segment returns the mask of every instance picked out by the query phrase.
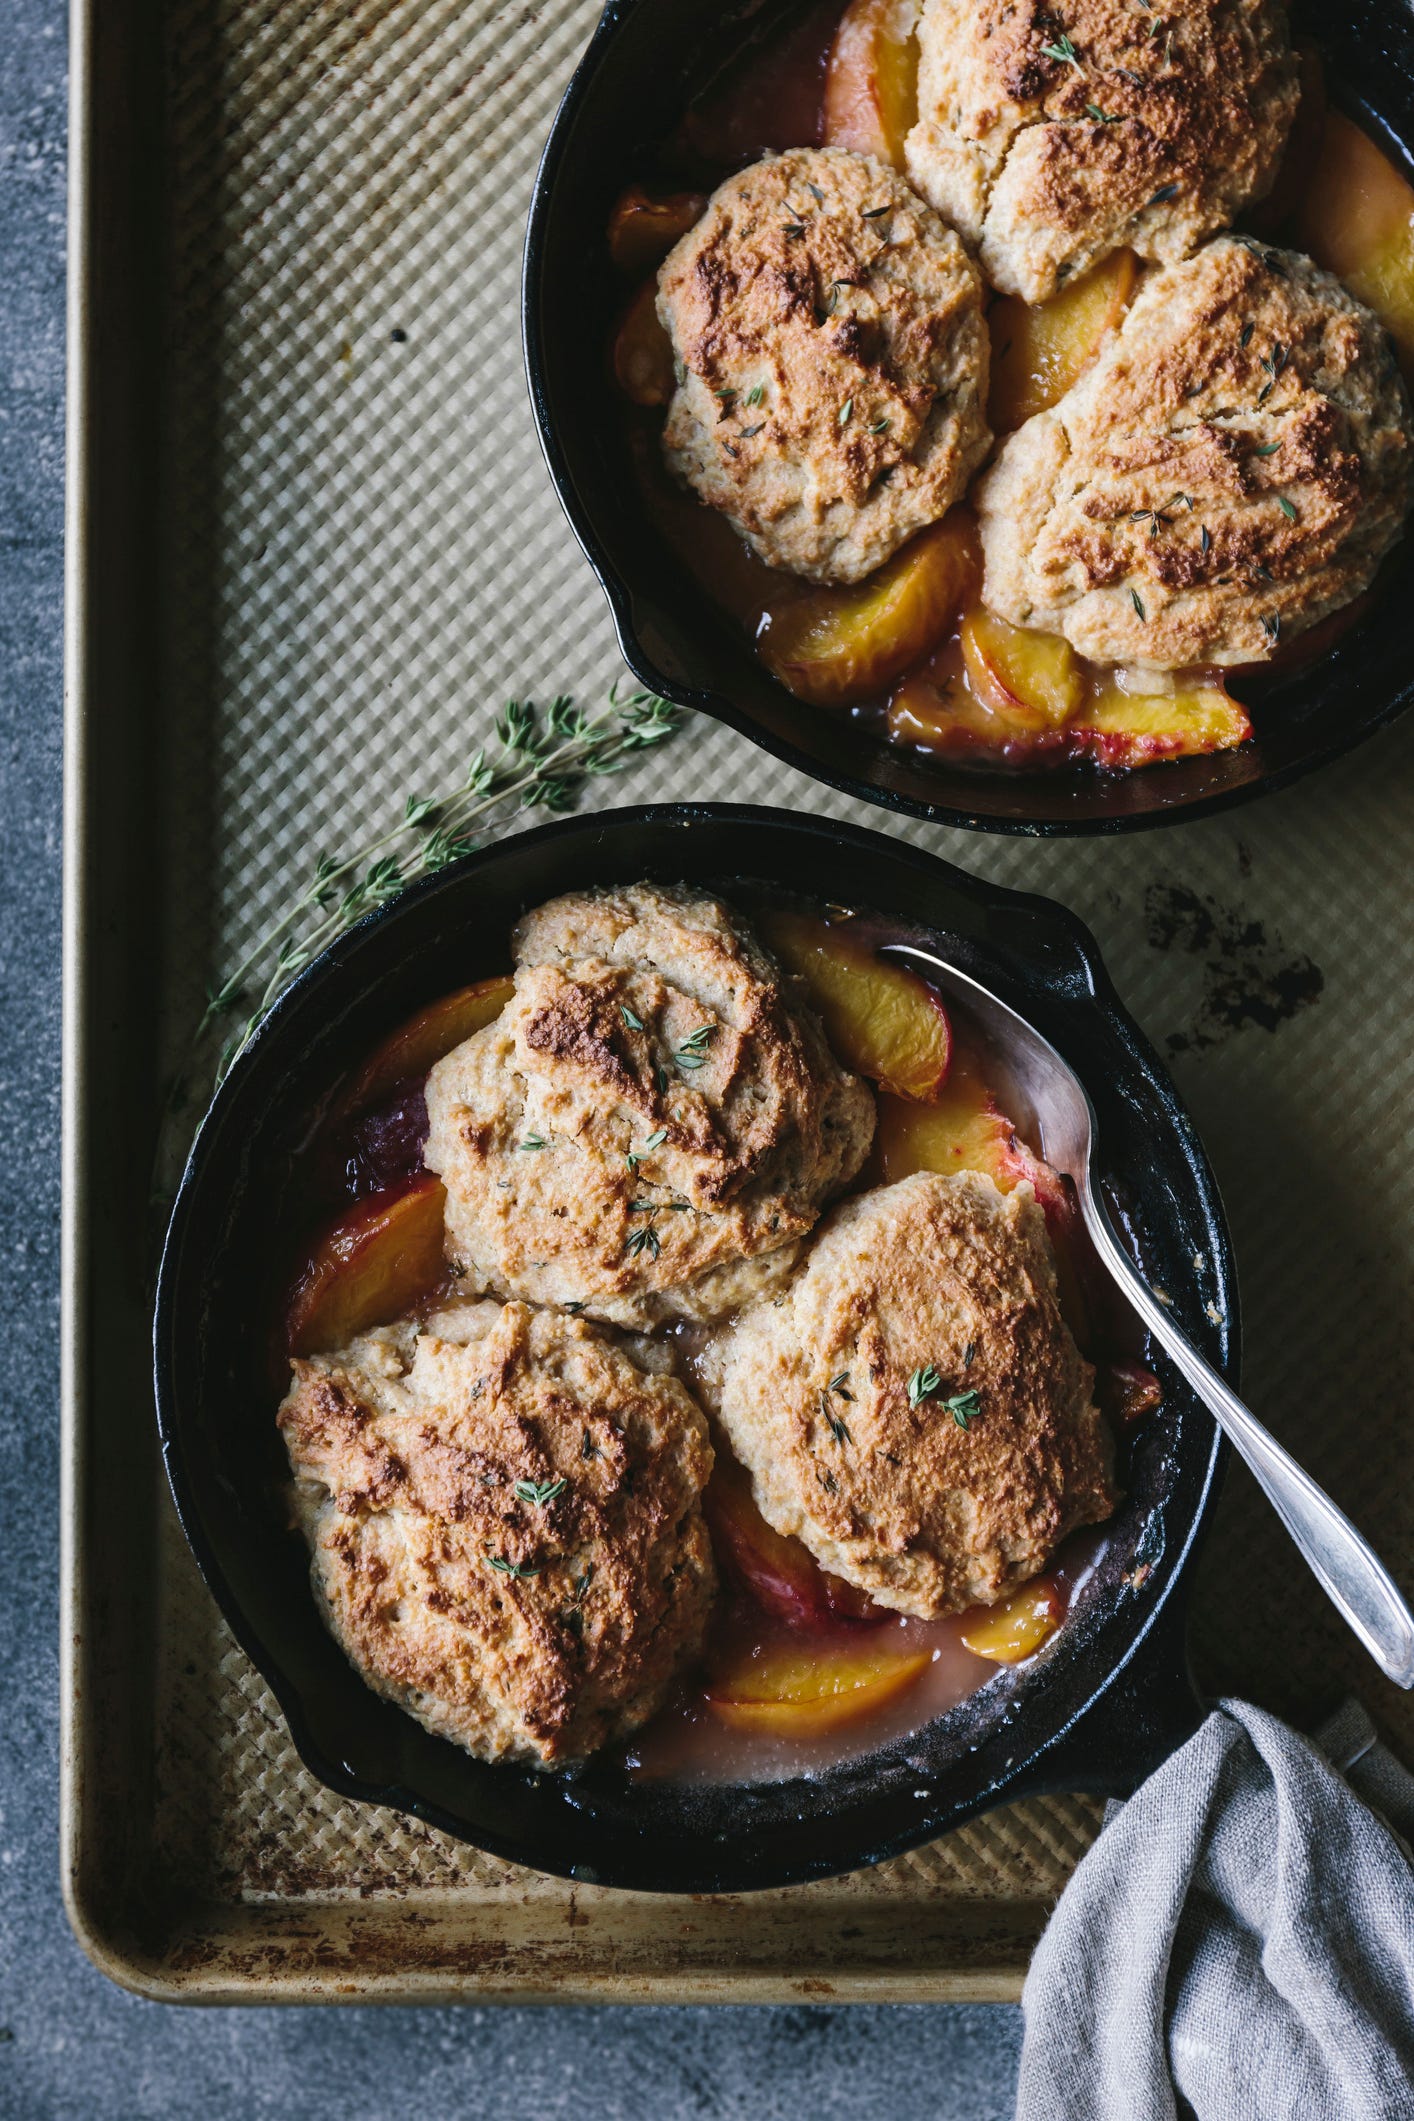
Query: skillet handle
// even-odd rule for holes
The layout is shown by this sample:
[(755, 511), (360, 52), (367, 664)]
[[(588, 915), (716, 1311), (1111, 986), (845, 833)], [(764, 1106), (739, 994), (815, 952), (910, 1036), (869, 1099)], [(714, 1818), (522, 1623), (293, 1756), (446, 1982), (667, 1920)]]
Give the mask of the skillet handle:
[(1105, 1797), (1126, 1797), (1197, 1730), (1209, 1711), (1193, 1684), (1188, 1656), (1186, 1600), (1172, 1596), (1125, 1669), (1099, 1703), (1035, 1763), (1035, 1776), (1026, 1778), (1028, 1793), (1082, 1792)]

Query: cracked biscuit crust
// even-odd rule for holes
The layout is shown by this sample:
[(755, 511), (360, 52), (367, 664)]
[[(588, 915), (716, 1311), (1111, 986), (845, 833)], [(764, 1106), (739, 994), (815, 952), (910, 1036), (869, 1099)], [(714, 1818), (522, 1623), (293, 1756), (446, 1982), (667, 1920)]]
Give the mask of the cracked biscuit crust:
[(873, 1138), (873, 1094), (834, 1060), (816, 1019), (740, 920), (719, 902), (687, 891), (643, 885), (558, 898), (525, 918), (515, 933), (515, 994), (500, 1018), (441, 1061), (429, 1077), (427, 1164), (446, 1184), (448, 1248), (469, 1289), (579, 1308), (623, 1326), (723, 1315), (782, 1277), (825, 1202), (858, 1172)]
[(1116, 1503), (1110, 1437), (1091, 1396), (1093, 1378), (1059, 1312), (1054, 1266), (1043, 1218), (1028, 1185), (1004, 1196), (985, 1175), (919, 1175), (853, 1199), (832, 1212), (781, 1299), (754, 1307), (718, 1340), (708, 1362), (712, 1396), (732, 1448), (750, 1470), (757, 1505), (776, 1530), (802, 1538), (822, 1567), (860, 1587), (878, 1603), (917, 1617), (932, 1617), (999, 1600), (1040, 1570), (1068, 1531), (1107, 1518)]
[(338, 1353), (293, 1363), (293, 1383), (278, 1416), (293, 1471), (295, 1516), (310, 1548), (313, 1585), (325, 1621), (364, 1680), (431, 1730), (485, 1759), (521, 1758), (548, 1765), (580, 1757), (638, 1727), (657, 1709), (672, 1678), (699, 1652), (716, 1579), (699, 1497), (713, 1463), (704, 1417), (680, 1383), (641, 1372), (625, 1352), (579, 1321), (484, 1303), (381, 1329)]
[(818, 582), (851, 583), (871, 573), (914, 533), (939, 519), (962, 494), (991, 441), (985, 420), (989, 352), (977, 273), (958, 238), (892, 169), (849, 151), (801, 149), (767, 158), (726, 181), (659, 271), (658, 312), (673, 341), (679, 379), (662, 437), (666, 461), (678, 480), (724, 514), (766, 564)]
[(1284, 9), (1274, 0), (1073, 0), (1061, 10), (1034, 0), (927, 0), (920, 26), (919, 120), (905, 144), (911, 182), (977, 250), (994, 287), (1035, 303), (1121, 245), (1159, 262), (1175, 263), (1271, 189), (1299, 99), (1298, 62), (1288, 46)]
[(1306, 258), (1241, 239), (1219, 238), (1186, 263), (1149, 276), (1119, 330), (1075, 388), (1009, 438), (975, 494), (985, 559), (984, 602), (1012, 623), (1063, 634), (1087, 658), (1165, 668), (1252, 663), (1361, 594), (1401, 532), (1411, 496), (1411, 409), (1387, 336), (1376, 318)]

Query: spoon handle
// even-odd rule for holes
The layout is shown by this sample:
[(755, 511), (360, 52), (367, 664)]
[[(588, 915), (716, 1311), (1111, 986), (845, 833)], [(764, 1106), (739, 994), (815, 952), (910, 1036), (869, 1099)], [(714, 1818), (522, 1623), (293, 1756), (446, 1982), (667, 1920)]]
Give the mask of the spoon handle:
[(1124, 1290), (1131, 1304), (1234, 1444), (1271, 1501), (1317, 1580), (1360, 1640), (1393, 1682), (1414, 1689), (1414, 1616), (1386, 1567), (1345, 1514), (1256, 1418), (1196, 1350), (1140, 1276), (1118, 1242), (1104, 1210), (1087, 1183), (1078, 1186), (1085, 1224), (1106, 1268)]

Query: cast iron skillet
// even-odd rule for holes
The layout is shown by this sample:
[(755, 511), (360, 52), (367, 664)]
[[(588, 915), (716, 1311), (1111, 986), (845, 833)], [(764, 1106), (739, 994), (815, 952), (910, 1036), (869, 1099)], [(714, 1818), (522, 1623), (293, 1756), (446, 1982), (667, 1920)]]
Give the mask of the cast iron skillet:
[(287, 1530), (279, 1492), (287, 1472), (273, 1417), (282, 1386), (268, 1361), (273, 1265), (288, 1244), (280, 1204), (290, 1152), (343, 1070), (414, 1009), (455, 986), (506, 968), (508, 928), (522, 910), (564, 890), (642, 878), (724, 885), (743, 878), (872, 909), (925, 931), (1037, 1023), (1081, 1073), (1099, 1110), (1101, 1156), (1151, 1272), (1202, 1351), (1235, 1381), (1238, 1319), (1230, 1244), (1212, 1175), (1171, 1082), (1117, 1000), (1086, 929), (1050, 902), (980, 882), (917, 850), (829, 821), (746, 808), (677, 806), (626, 810), (549, 825), (474, 855), (369, 917), (311, 964), (281, 1000), (223, 1086), (195, 1144), (179, 1193), (162, 1262), (155, 1329), (156, 1392), (163, 1452), (183, 1526), (219, 1607), (278, 1698), (302, 1758), (339, 1792), (412, 1812), (500, 1856), (581, 1880), (683, 1892), (761, 1887), (841, 1872), (913, 1847), (1004, 1799), (1047, 1789), (1127, 1790), (1194, 1727), (1199, 1713), (1184, 1667), (1182, 1578), (1213, 1497), (1222, 1449), (1212, 1421), (1168, 1371), (1163, 1408), (1139, 1433), (1109, 1557), (1048, 1654), (1027, 1672), (1002, 1671), (985, 1692), (912, 1737), (813, 1779), (746, 1788), (635, 1784), (607, 1760), (561, 1775), (477, 1763), (366, 1689), (317, 1618), (301, 1541)]
[[(611, 0), (565, 96), (540, 164), (524, 251), (523, 328), (529, 385), (543, 450), (561, 505), (608, 597), (624, 658), (645, 685), (729, 724), (776, 756), (853, 796), (941, 822), (1000, 832), (1050, 835), (1119, 832), (1204, 814), (1280, 787), (1340, 755), (1387, 722), (1414, 697), (1406, 635), (1410, 591), (1414, 588), (1414, 539), (1406, 538), (1378, 604), (1337, 648), (1257, 710), (1257, 737), (1236, 751), (1123, 773), (1099, 774), (1085, 764), (1027, 773), (990, 773), (923, 759), (874, 737), (843, 714), (801, 704), (770, 676), (734, 625), (718, 612), (646, 518), (627, 457), (603, 357), (622, 290), (609, 263), (605, 231), (611, 203), (627, 183), (642, 179), (683, 110), (748, 38), (800, 12), (804, 0)], [(1414, 14), (1403, 0), (1354, 0), (1311, 21), (1335, 96), (1353, 105), (1407, 165), (1403, 142), (1414, 144)]]

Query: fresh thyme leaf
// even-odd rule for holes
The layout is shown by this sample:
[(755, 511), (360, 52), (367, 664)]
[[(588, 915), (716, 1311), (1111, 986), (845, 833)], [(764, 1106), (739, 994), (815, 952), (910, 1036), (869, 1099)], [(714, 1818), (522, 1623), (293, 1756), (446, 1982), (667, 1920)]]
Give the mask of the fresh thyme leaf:
[(813, 182), (807, 181), (806, 188), (812, 195), (818, 204), (823, 204), (825, 195), (820, 187)]
[(869, 220), (879, 218), (889, 213), (892, 207), (886, 204), (877, 208), (862, 210), (862, 217)]
[(836, 1444), (842, 1448), (853, 1440), (844, 1419), (835, 1414), (829, 1405), (827, 1398), (822, 1398), (822, 1405), (825, 1416)]
[(705, 1065), (707, 1057), (705, 1048), (710, 1039), (715, 1036), (719, 1028), (717, 1024), (707, 1023), (697, 1028), (675, 1051), (674, 1058), (679, 1067), (688, 1071), (693, 1071)]
[(1042, 54), (1058, 63), (1070, 64), (1080, 71), (1080, 63), (1076, 49), (1068, 35), (1061, 32), (1052, 43), (1044, 44), (1041, 48)]
[[(418, 878), (436, 873), (479, 846), (475, 826), (507, 823), (519, 810), (566, 808), (584, 779), (619, 772), (676, 732), (678, 712), (656, 695), (637, 691), (622, 700), (614, 690), (603, 708), (577, 709), (567, 695), (556, 699), (543, 714), (530, 702), (510, 701), (494, 725), (504, 756), (492, 763), (480, 748), (445, 796), (403, 798), (394, 822), (369, 844), (344, 856), (320, 855), (307, 884), (215, 988), (195, 1029), (193, 1064), (182, 1071), (194, 1086), (203, 1072), (195, 1063), (211, 1049), (216, 1082), (222, 1080), (294, 973), (362, 916), (393, 899)], [(228, 1019), (239, 1002), (243, 1011), (233, 1027)]]
[(628, 1029), (642, 1032), (645, 1028), (644, 1024), (634, 1011), (625, 1004), (620, 1004), (620, 1010), (621, 1018)]
[(520, 1151), (536, 1151), (544, 1149), (547, 1145), (546, 1138), (537, 1134), (530, 1134), (521, 1140), (517, 1146)]
[(1174, 182), (1159, 187), (1150, 199), (1150, 204), (1166, 203), (1176, 197), (1178, 192), (1178, 186)]
[(831, 1379), (827, 1389), (829, 1393), (835, 1394), (847, 1401), (852, 1401), (853, 1395), (848, 1386), (849, 1372), (841, 1373)]
[(1122, 122), (1122, 114), (1108, 114), (1093, 103), (1087, 103), (1085, 107), (1086, 113), (1091, 119), (1104, 125)]
[(759, 383), (752, 387), (746, 396), (745, 402), (748, 407), (754, 407), (759, 405), (763, 402), (765, 394), (765, 386)]
[(1277, 504), (1287, 519), (1293, 522), (1297, 521), (1297, 510), (1287, 497), (1283, 495), (1277, 495)]
[(540, 1483), (517, 1481), (513, 1487), (513, 1494), (524, 1502), (541, 1507), (546, 1506), (564, 1492), (568, 1484), (564, 1477)]
[(957, 1425), (964, 1429), (968, 1428), (972, 1419), (980, 1412), (980, 1393), (975, 1389), (949, 1398), (943, 1402), (945, 1409), (952, 1414)]
[(1131, 586), (1130, 593), (1131, 601), (1134, 609), (1141, 622), (1146, 621), (1146, 614), (1144, 605), (1137, 591)]
[(892, 424), (889, 417), (884, 417), (871, 424), (869, 432), (876, 435), (886, 433)]
[(644, 1153), (650, 1152), (660, 1146), (667, 1138), (666, 1130), (661, 1128), (651, 1133), (646, 1139), (643, 1145)]
[(793, 238), (799, 238), (804, 236), (805, 230), (803, 223), (793, 221), (784, 223), (784, 231), (787, 236)]
[(750, 439), (762, 432), (765, 423), (756, 423), (751, 426), (740, 430), (741, 439)]
[(630, 1236), (626, 1248), (630, 1257), (637, 1256), (646, 1251), (654, 1261), (661, 1255), (661, 1241), (651, 1223)]
[(1254, 324), (1249, 321), (1244, 325), (1240, 334), (1239, 344), (1244, 349), (1249, 345), (1255, 330)]
[(908, 1381), (907, 1390), (910, 1407), (915, 1407), (938, 1390), (942, 1382), (941, 1374), (930, 1364), (915, 1369)]
[(1207, 555), (1210, 550), (1212, 541), (1207, 525), (1200, 527), (1200, 551), (1203, 556)]
[(527, 1579), (536, 1577), (542, 1573), (543, 1565), (535, 1565), (514, 1563), (487, 1547), (485, 1551), (490, 1568), (497, 1573), (518, 1579)]
[(1280, 446), (1279, 440), (1256, 448), (1253, 453), (1256, 458), (1264, 458), (1276, 453)]
[(846, 399), (840, 408), (837, 420), (837, 425), (842, 427), (848, 423), (852, 416), (854, 402), (852, 397)]

